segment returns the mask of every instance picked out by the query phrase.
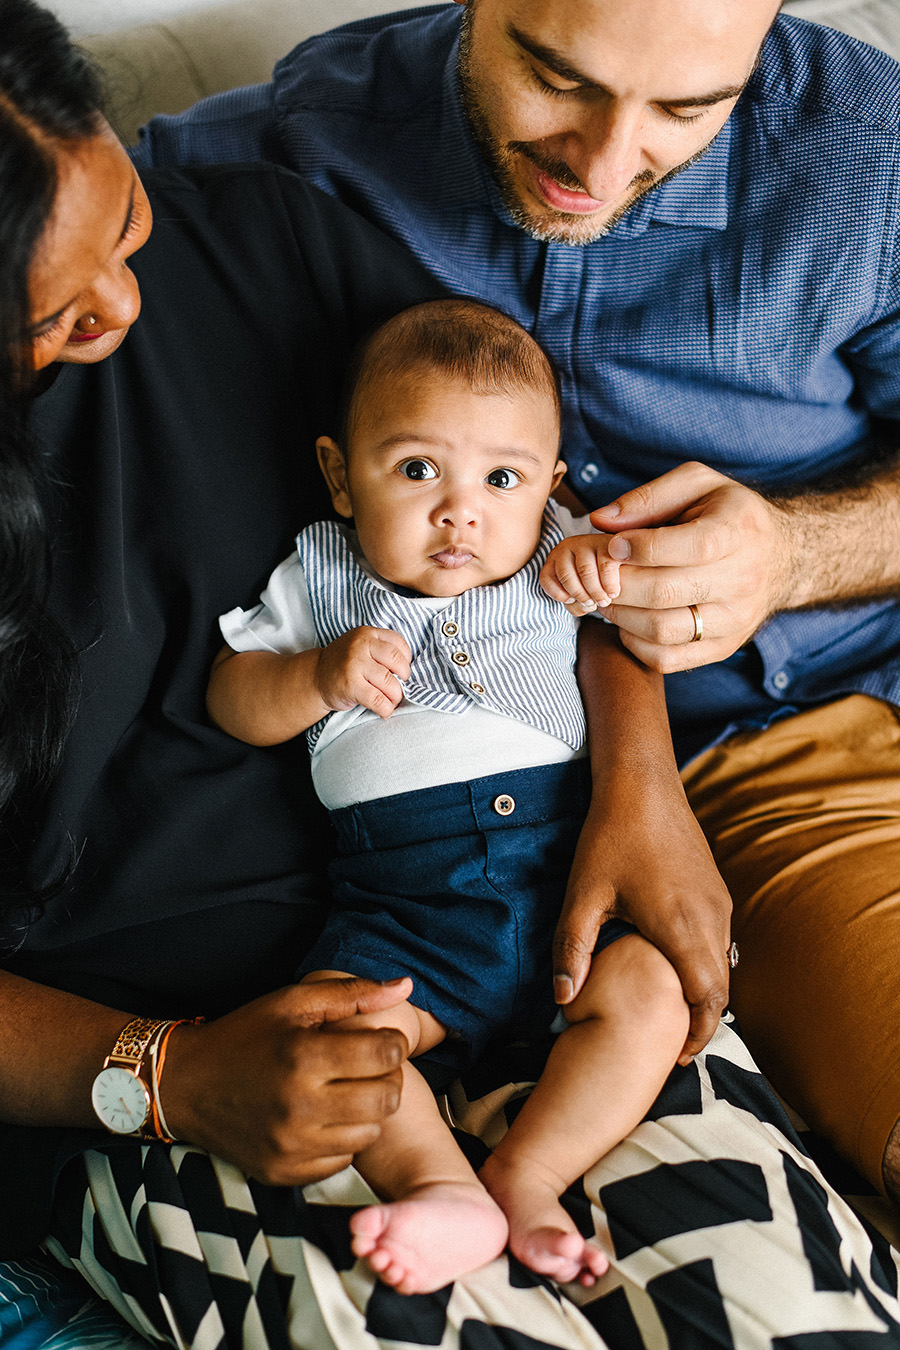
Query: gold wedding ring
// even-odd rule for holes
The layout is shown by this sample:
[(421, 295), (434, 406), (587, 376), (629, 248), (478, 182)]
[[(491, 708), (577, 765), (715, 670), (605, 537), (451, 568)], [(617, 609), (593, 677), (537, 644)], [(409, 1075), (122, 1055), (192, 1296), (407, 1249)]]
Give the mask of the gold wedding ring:
[(693, 635), (690, 640), (692, 642), (699, 642), (703, 636), (703, 621), (697, 606), (692, 604), (688, 607), (692, 617), (694, 628)]

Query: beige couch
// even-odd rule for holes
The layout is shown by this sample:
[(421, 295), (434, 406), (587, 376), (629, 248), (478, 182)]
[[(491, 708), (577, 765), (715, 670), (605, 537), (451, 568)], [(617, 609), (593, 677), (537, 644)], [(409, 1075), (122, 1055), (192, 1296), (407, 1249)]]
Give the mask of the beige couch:
[[(424, 0), (239, 0), (169, 17), (157, 22), (131, 27), (118, 23), (134, 13), (134, 4), (108, 0), (108, 21), (112, 31), (83, 39), (109, 74), (110, 107), (116, 126), (126, 143), (134, 140), (137, 127), (155, 112), (177, 112), (203, 96), (239, 85), (267, 81), (275, 61), (307, 36), (337, 24), (383, 11), (410, 8)], [(786, 11), (845, 30), (900, 57), (900, 0), (787, 0)], [(58, 0), (57, 10), (79, 36), (86, 30), (78, 15), (97, 16), (96, 0), (88, 7), (79, 0)], [(145, 12), (153, 12), (153, 0), (145, 0)]]

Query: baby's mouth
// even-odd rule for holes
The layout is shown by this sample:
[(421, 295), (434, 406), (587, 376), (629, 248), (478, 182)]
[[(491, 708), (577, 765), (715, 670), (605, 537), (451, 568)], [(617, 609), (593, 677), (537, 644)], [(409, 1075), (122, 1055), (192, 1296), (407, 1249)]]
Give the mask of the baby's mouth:
[(448, 569), (454, 569), (462, 567), (473, 560), (474, 555), (470, 550), (457, 546), (441, 549), (430, 556), (431, 560), (439, 566)]

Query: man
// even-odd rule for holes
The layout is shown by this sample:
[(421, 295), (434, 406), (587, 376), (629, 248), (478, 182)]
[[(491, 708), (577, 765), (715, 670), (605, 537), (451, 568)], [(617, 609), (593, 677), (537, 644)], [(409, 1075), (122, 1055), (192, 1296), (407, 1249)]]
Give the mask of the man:
[[(608, 612), (634, 655), (667, 675), (670, 716), (688, 791), (735, 901), (734, 931), (742, 951), (732, 999), (748, 1041), (779, 1089), (876, 1184), (900, 1201), (900, 1081), (895, 1044), (900, 985), (891, 943), (900, 862), (899, 695), (900, 480), (895, 455), (900, 408), (900, 210), (897, 185), (900, 70), (890, 59), (838, 34), (777, 15), (773, 0), (474, 0), (349, 26), (301, 45), (277, 67), (273, 84), (213, 98), (180, 117), (154, 119), (137, 154), (138, 163), (265, 157), (288, 163), (401, 239), (451, 288), (489, 300), (514, 315), (548, 347), (562, 372), (569, 481), (611, 537), (609, 554), (623, 561), (620, 593)], [(577, 983), (598, 913), (625, 912), (675, 961), (694, 1011), (695, 1048), (707, 1037), (725, 994), (721, 914), (694, 913), (678, 898), (593, 896), (581, 870), (560, 929), (557, 967)]]

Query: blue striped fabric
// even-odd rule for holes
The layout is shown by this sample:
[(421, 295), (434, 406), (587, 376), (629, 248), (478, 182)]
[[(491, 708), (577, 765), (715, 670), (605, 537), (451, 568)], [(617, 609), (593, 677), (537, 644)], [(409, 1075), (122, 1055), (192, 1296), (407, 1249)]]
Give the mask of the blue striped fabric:
[[(473, 587), (436, 613), (418, 597), (391, 589), (366, 574), (355, 559), (343, 527), (333, 522), (317, 522), (298, 535), (297, 545), (309, 593), (317, 639), (323, 647), (350, 629), (365, 625), (394, 629), (408, 639), (413, 656), (411, 674), (403, 693), (412, 702), (442, 713), (459, 714), (476, 705), (552, 734), (578, 750), (585, 741), (584, 714), (574, 673), (576, 622), (561, 603), (548, 598), (537, 581), (547, 554), (564, 536), (551, 502), (546, 508), (539, 546), (527, 565), (502, 584)], [(328, 718), (317, 723), (307, 734), (312, 751)]]
[(3, 1350), (146, 1350), (147, 1343), (127, 1326), (116, 1312), (93, 1295), (79, 1275), (64, 1269), (48, 1257), (38, 1257), (0, 1263), (0, 1345)]
[[(401, 240), (451, 290), (483, 299), (508, 311), (543, 342), (563, 372), (564, 450), (574, 488), (593, 506), (693, 458), (751, 484), (782, 490), (867, 459), (878, 436), (897, 445), (900, 404), (900, 69), (886, 54), (833, 30), (782, 14), (764, 45), (759, 64), (725, 128), (700, 160), (646, 196), (601, 241), (579, 248), (535, 242), (510, 221), (468, 130), (455, 75), (460, 6), (444, 4), (354, 23), (304, 42), (277, 65), (273, 82), (206, 100), (182, 115), (154, 119), (136, 157), (138, 165), (264, 158), (282, 161)], [(900, 703), (900, 604), (884, 600), (842, 608), (780, 613), (758, 633), (754, 651), (666, 681), (675, 729), (689, 728), (690, 752), (738, 725), (761, 725), (785, 710), (857, 690)]]

